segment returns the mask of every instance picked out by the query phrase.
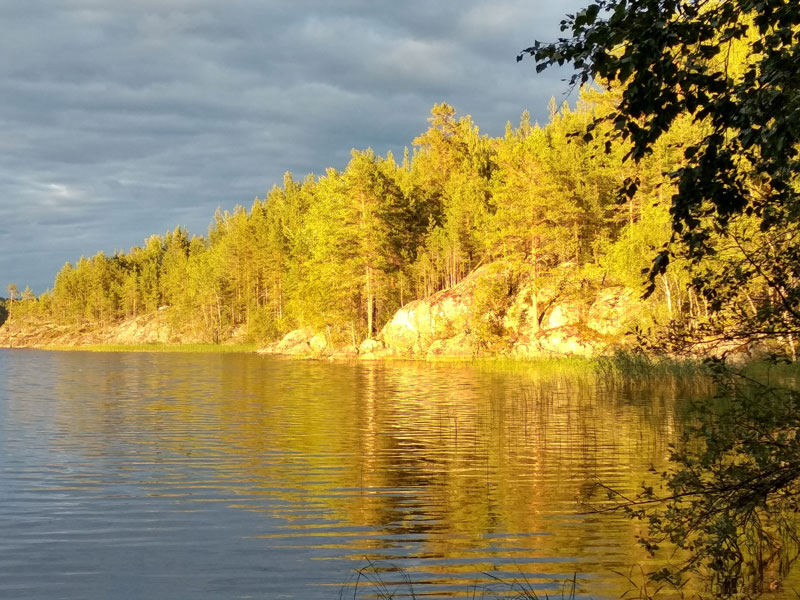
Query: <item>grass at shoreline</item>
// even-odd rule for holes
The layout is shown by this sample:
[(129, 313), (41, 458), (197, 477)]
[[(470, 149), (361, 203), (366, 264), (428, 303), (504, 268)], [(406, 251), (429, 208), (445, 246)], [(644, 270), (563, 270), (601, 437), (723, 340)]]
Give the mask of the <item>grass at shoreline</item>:
[(437, 359), (432, 363), (453, 364), (461, 363), (489, 372), (532, 374), (543, 377), (597, 377), (607, 380), (639, 380), (666, 377), (701, 377), (710, 374), (707, 368), (700, 360), (676, 359), (657, 357), (649, 357), (645, 355), (620, 353), (609, 357), (549, 357), (531, 358), (485, 357), (469, 359)]
[[(390, 356), (378, 362), (421, 362), (433, 365), (462, 365), (493, 372), (512, 373), (532, 373), (543, 376), (600, 376), (604, 378), (633, 378), (637, 379), (666, 376), (701, 376), (709, 373), (699, 360), (681, 360), (665, 358), (652, 358), (642, 354), (630, 354), (622, 353), (608, 357), (549, 357), (527, 358), (496, 356), (466, 358), (458, 357), (449, 358), (443, 357), (432, 360), (394, 356)], [(66, 352), (139, 352), (162, 353), (255, 353), (261, 345), (254, 343), (244, 344), (94, 344), (74, 346), (68, 345), (45, 345), (42, 350)], [(288, 357), (289, 359), (308, 360), (308, 357)]]
[[(377, 361), (381, 363), (404, 362), (426, 363), (432, 366), (439, 365), (466, 366), (488, 372), (532, 375), (543, 378), (564, 377), (587, 377), (621, 381), (644, 380), (667, 377), (678, 378), (704, 377), (710, 375), (710, 369), (700, 360), (653, 357), (638, 353), (619, 353), (609, 357), (548, 357), (526, 358), (502, 356), (437, 358), (433, 360), (393, 356)], [(112, 353), (134, 352), (149, 353), (198, 353), (217, 354), (254, 353), (263, 345), (255, 343), (243, 344), (95, 344), (75, 346), (67, 345), (50, 345), (39, 348), (46, 351)], [(756, 375), (762, 375), (768, 372), (797, 378), (800, 382), (800, 365), (775, 365), (759, 362), (744, 366), (744, 371)], [(309, 357), (288, 357), (289, 360), (308, 360)], [(347, 360), (361, 362), (356, 358)]]
[(259, 348), (259, 344), (93, 344), (91, 345), (72, 346), (64, 345), (51, 345), (41, 348), (42, 350), (55, 351), (84, 352), (140, 352), (163, 353), (253, 353)]

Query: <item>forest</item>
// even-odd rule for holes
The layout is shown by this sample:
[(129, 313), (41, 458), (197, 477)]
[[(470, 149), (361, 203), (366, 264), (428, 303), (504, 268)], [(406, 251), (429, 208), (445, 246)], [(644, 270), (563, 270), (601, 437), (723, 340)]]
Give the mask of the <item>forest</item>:
[[(272, 340), (301, 325), (327, 332), (335, 342), (358, 341), (373, 336), (401, 305), (457, 284), (478, 266), (501, 260), (511, 267), (513, 284), (525, 281), (542, 290), (567, 271), (571, 286), (584, 292), (616, 284), (644, 291), (648, 266), (670, 237), (669, 199), (673, 192), (668, 174), (681, 166), (685, 149), (702, 135), (702, 126), (685, 119), (660, 140), (654, 152), (637, 164), (625, 160), (626, 144), (616, 144), (608, 151), (602, 124), (590, 136), (585, 133), (590, 123), (614, 110), (620, 98), (615, 93), (586, 87), (574, 109), (551, 101), (549, 122), (542, 127), (523, 114), (517, 127), (508, 124), (503, 138), (482, 135), (469, 116), (459, 116), (451, 106), (440, 103), (432, 108), (429, 129), (416, 138), (399, 162), (393, 155), (378, 156), (371, 150), (356, 150), (343, 172), (329, 167), (324, 175), (297, 180), (290, 174), (248, 209), (242, 206), (214, 214), (207, 236), (192, 235), (182, 227), (146, 239), (142, 246), (108, 256), (102, 252), (63, 265), (51, 289), (36, 299), (29, 291), (8, 305), (13, 316), (34, 315), (54, 323), (100, 326), (160, 310), (173, 326), (206, 341), (219, 342), (237, 334), (257, 342)], [(668, 326), (672, 332), (721, 327), (732, 318), (741, 324), (773, 302), (768, 284), (756, 281), (737, 291), (742, 300), (732, 312), (709, 311), (709, 299), (689, 286), (699, 269), (675, 257), (671, 270), (657, 276), (641, 331), (655, 339)], [(744, 217), (737, 225), (742, 248), (726, 247), (706, 269), (735, 268), (744, 261), (747, 248), (758, 248), (775, 233), (752, 228)], [(618, 192), (624, 181), (636, 180), (639, 192), (632, 199)]]

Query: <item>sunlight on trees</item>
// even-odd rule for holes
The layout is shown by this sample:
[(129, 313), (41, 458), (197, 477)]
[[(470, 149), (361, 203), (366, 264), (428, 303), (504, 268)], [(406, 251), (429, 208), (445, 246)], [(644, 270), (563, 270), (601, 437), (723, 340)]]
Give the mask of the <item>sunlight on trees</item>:
[[(661, 0), (597, 0), (561, 23), (568, 35), (554, 43), (536, 43), (517, 56), (531, 55), (539, 72), (552, 65), (573, 64), (572, 85), (600, 82), (620, 99), (614, 110), (596, 116), (584, 129), (583, 140), (604, 139), (607, 155), (622, 145), (635, 172), (620, 183), (622, 201), (641, 198), (653, 175), (643, 173), (658, 155), (675, 157), (661, 164), (671, 188), (668, 218), (663, 200), (654, 207), (646, 229), (629, 224), (607, 257), (618, 267), (631, 261), (625, 250), (653, 244), (652, 233), (670, 233), (648, 270), (649, 294), (663, 294), (671, 326), (661, 350), (695, 344), (701, 353), (720, 339), (750, 348), (777, 341), (792, 362), (797, 358), (796, 341), (800, 328), (800, 68), (800, 4), (792, 0), (665, 1)], [(632, 515), (649, 521), (649, 535), (640, 541), (654, 553), (664, 544), (684, 550), (687, 558), (651, 574), (653, 580), (683, 588), (690, 573), (699, 574), (712, 594), (723, 597), (755, 597), (777, 588), (800, 551), (796, 516), (800, 502), (800, 427), (796, 384), (770, 385), (740, 375), (719, 363), (716, 379), (719, 389), (715, 403), (699, 403), (694, 414), (697, 425), (690, 427), (672, 455), (672, 469), (662, 474), (663, 493), (647, 485), (640, 497), (622, 502)]]

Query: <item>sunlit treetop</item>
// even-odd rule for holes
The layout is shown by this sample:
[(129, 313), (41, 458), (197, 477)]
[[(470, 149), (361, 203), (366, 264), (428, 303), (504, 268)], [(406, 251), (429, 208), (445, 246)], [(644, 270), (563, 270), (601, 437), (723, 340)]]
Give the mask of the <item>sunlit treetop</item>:
[[(561, 30), (571, 35), (552, 43), (536, 42), (517, 57), (532, 56), (539, 72), (553, 65), (573, 64), (572, 86), (595, 82), (622, 89), (620, 106), (611, 116), (617, 135), (631, 144), (630, 157), (637, 161), (653, 150), (654, 144), (683, 114), (704, 125), (705, 137), (684, 149), (686, 165), (672, 174), (678, 189), (671, 206), (674, 236), (684, 241), (695, 260), (709, 253), (708, 241), (713, 230), (725, 231), (733, 215), (745, 214), (759, 217), (762, 229), (796, 223), (800, 218), (800, 193), (798, 189), (800, 123), (800, 3), (795, 0), (595, 0), (583, 10), (562, 20)], [(664, 272), (670, 256), (666, 249), (655, 260), (652, 276)], [(625, 192), (635, 194), (637, 182), (627, 181)]]

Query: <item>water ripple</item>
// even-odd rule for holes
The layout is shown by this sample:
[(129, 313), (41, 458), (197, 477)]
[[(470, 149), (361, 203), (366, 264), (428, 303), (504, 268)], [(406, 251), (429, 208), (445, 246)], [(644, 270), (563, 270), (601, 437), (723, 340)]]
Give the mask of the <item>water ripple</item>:
[(343, 585), (349, 585), (348, 597), (373, 594), (382, 584), (437, 597), (472, 597), (474, 593), (520, 577), (540, 593), (559, 591), (560, 582), (576, 573), (593, 598), (618, 596), (626, 587), (609, 572), (645, 559), (631, 542), (638, 526), (615, 515), (586, 514), (585, 508), (607, 502), (596, 482), (634, 490), (653, 464), (663, 464), (678, 425), (674, 386), (622, 393), (577, 381), (539, 381), (516, 374), (485, 373), (463, 366), (404, 364), (346, 365), (284, 361), (249, 355), (94, 354), (0, 351), (0, 599), (102, 599), (337, 598)]

